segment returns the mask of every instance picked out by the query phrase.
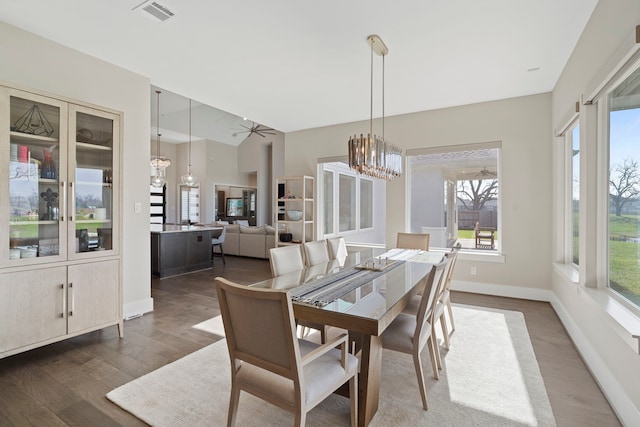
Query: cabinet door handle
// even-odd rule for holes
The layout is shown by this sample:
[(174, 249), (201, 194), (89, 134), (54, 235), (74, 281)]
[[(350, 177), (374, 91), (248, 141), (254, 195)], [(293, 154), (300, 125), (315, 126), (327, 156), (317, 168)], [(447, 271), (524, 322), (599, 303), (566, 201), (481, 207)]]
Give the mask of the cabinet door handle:
[(74, 299), (75, 301), (73, 289), (73, 284), (70, 282), (68, 286), (69, 290), (70, 304), (70, 308), (68, 313), (69, 317), (73, 316), (74, 306)]
[(62, 312), (60, 315), (61, 318), (65, 318), (66, 308), (66, 299), (64, 289), (65, 289), (65, 285), (61, 283), (60, 287), (62, 291), (61, 293), (62, 295)]
[(73, 221), (73, 217), (75, 216), (75, 205), (76, 201), (75, 196), (75, 188), (73, 184), (73, 182), (69, 182), (69, 186), (71, 191), (71, 195), (72, 205), (70, 211), (69, 221)]
[(62, 201), (62, 212), (60, 217), (60, 221), (63, 222), (65, 221), (66, 212), (67, 204), (67, 190), (66, 183), (65, 181), (61, 181), (62, 193), (63, 194)]

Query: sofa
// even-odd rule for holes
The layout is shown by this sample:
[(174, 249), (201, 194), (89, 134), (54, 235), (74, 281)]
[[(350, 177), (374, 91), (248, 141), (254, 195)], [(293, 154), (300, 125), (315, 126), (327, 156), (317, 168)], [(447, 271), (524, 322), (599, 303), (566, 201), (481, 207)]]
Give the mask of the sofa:
[(270, 249), (275, 247), (276, 241), (276, 237), (275, 228), (268, 225), (260, 226), (247, 226), (236, 224), (223, 225), (226, 227), (226, 236), (222, 248), (225, 255), (232, 255), (258, 258), (269, 259)]

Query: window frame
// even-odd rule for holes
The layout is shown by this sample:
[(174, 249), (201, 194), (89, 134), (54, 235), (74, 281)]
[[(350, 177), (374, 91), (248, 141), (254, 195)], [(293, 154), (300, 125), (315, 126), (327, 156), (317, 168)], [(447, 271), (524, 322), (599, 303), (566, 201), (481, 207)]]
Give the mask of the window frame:
[[(178, 223), (182, 224), (186, 221), (183, 217), (184, 210), (184, 206), (183, 193), (187, 193), (189, 199), (187, 202), (187, 215), (189, 223), (200, 223), (200, 188), (197, 186), (178, 185), (178, 204), (179, 208), (178, 217)], [(193, 201), (191, 196), (192, 192), (195, 193), (195, 204), (196, 212), (192, 213), (190, 209)], [(197, 219), (194, 221), (193, 219)]]
[[(583, 285), (603, 290), (611, 298), (633, 313), (636, 317), (640, 317), (640, 306), (609, 286), (610, 282), (610, 258), (609, 254), (610, 242), (610, 188), (609, 184), (610, 172), (610, 114), (609, 95), (633, 73), (640, 69), (640, 60), (637, 56), (630, 61), (613, 76), (608, 81), (604, 82), (598, 94), (585, 102), (585, 104), (594, 107), (593, 121), (590, 134), (586, 136), (588, 140), (594, 140), (596, 156), (595, 166), (597, 170), (594, 187), (596, 191), (596, 205), (593, 210), (595, 216), (596, 232), (596, 242), (606, 242), (606, 244), (596, 245), (597, 249), (590, 254), (594, 266), (589, 273), (593, 279), (584, 281)], [(587, 264), (586, 260), (583, 264)]]
[[(340, 161), (333, 162), (323, 162), (319, 163), (319, 171), (321, 171), (323, 179), (318, 181), (318, 185), (322, 185), (322, 192), (319, 188), (317, 193), (323, 195), (318, 206), (325, 206), (325, 173), (331, 173), (333, 176), (332, 183), (333, 187), (332, 192), (332, 202), (333, 230), (325, 230), (326, 221), (324, 209), (319, 209), (318, 215), (319, 221), (319, 227), (318, 234), (322, 238), (327, 238), (339, 235), (343, 237), (373, 230), (375, 222), (375, 192), (373, 178), (362, 175), (350, 169), (347, 164)], [(344, 230), (340, 230), (340, 175), (351, 177), (355, 178), (355, 193), (354, 197), (355, 207), (354, 217), (355, 225), (354, 229)], [(361, 198), (360, 196), (362, 180), (371, 182), (372, 194), (371, 201), (372, 209), (371, 226), (367, 227), (361, 227)], [(339, 168), (334, 165), (340, 163)]]
[[(563, 178), (564, 190), (562, 199), (563, 211), (562, 209), (563, 225), (562, 234), (564, 237), (562, 251), (562, 262), (579, 275), (579, 269), (581, 253), (580, 248), (580, 221), (582, 209), (581, 204), (582, 196), (578, 195), (578, 255), (579, 259), (578, 263), (574, 263), (574, 253), (573, 249), (574, 241), (574, 205), (573, 196), (574, 162), (573, 157), (574, 141), (574, 131), (578, 128), (579, 136), (578, 145), (580, 153), (582, 152), (582, 145), (579, 113), (577, 112), (571, 118), (569, 122), (558, 136), (562, 137), (564, 165), (563, 172)], [(583, 168), (580, 163), (578, 172), (579, 188), (581, 188), (582, 181), (580, 175)], [(582, 156), (578, 159), (581, 163)]]
[[(495, 240), (495, 249), (487, 250), (472, 248), (461, 248), (460, 253), (465, 254), (462, 258), (470, 260), (495, 260), (504, 262), (503, 247), (502, 206), (502, 198), (501, 194), (502, 184), (501, 162), (502, 152), (502, 141), (488, 141), (463, 144), (411, 149), (406, 150), (406, 180), (407, 196), (405, 200), (406, 218), (406, 222), (405, 232), (411, 232), (411, 219), (412, 169), (409, 158), (413, 156), (417, 156), (425, 154), (435, 154), (452, 153), (464, 151), (475, 151), (491, 149), (497, 150), (495, 162), (495, 166), (497, 171), (498, 193), (496, 204), (496, 226), (497, 236)], [(458, 218), (458, 205), (457, 194), (454, 198), (456, 202), (455, 217)], [(454, 186), (456, 193), (459, 186), (459, 182), (464, 180), (456, 179)], [(435, 250), (446, 250), (448, 248), (434, 247)], [(444, 183), (448, 180), (444, 178)]]

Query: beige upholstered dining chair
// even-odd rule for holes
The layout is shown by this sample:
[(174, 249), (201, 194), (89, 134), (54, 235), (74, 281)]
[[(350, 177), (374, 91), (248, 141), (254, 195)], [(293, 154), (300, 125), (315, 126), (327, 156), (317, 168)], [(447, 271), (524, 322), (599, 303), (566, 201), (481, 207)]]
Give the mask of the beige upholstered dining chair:
[(291, 272), (301, 270), (305, 267), (301, 245), (290, 245), (270, 249), (270, 264), (273, 277), (281, 276)]
[[(450, 342), (450, 334), (448, 331), (446, 315), (444, 311), (447, 307), (451, 326), (451, 334), (455, 330), (452, 307), (451, 306), (450, 294), (451, 278), (457, 259), (460, 246), (454, 246), (449, 253), (444, 253), (449, 262), (446, 269), (443, 281), (439, 294), (436, 298), (436, 304), (434, 308), (434, 322), (439, 319), (442, 331), (444, 347), (449, 350)], [(416, 315), (420, 302), (420, 296), (414, 296), (402, 312), (406, 314)], [(433, 324), (434, 331), (433, 332), (435, 339), (435, 324)]]
[(346, 258), (348, 253), (345, 241), (343, 237), (335, 237), (327, 239), (327, 245), (329, 249), (329, 254), (330, 260), (337, 260), (342, 264)]
[(429, 240), (430, 236), (429, 234), (409, 233), (397, 232), (397, 239), (396, 248), (409, 249), (418, 249), (428, 251), (429, 249)]
[(358, 358), (348, 353), (347, 334), (341, 335), (322, 346), (296, 338), (292, 304), (287, 292), (265, 288), (253, 288), (236, 284), (220, 277), (216, 278), (218, 298), (231, 362), (231, 393), (227, 426), (235, 426), (240, 393), (244, 391), (295, 414), (295, 426), (305, 426), (307, 412), (348, 381), (351, 405), (351, 426), (357, 425), (357, 384)]
[[(270, 249), (270, 264), (273, 278), (284, 276), (297, 271), (302, 271), (305, 267), (302, 250), (302, 245), (289, 245)], [(327, 326), (308, 321), (302, 321), (298, 323), (301, 328), (301, 337), (305, 336), (309, 333), (309, 329), (314, 329), (320, 331), (322, 343), (326, 342), (327, 332)], [(329, 260), (327, 256), (325, 263)], [(325, 245), (325, 254), (326, 252), (326, 243)]]
[(314, 241), (306, 242), (303, 244), (305, 256), (305, 265), (310, 266), (328, 262), (329, 260), (329, 254), (327, 246), (327, 242), (324, 240), (320, 240), (318, 241)]
[(449, 259), (449, 265), (448, 265), (441, 289), (436, 301), (436, 305), (434, 309), (434, 319), (439, 319), (443, 335), (444, 347), (449, 350), (450, 344), (450, 334), (447, 327), (447, 323), (445, 309), (447, 309), (451, 323), (451, 334), (455, 329), (450, 296), (451, 278), (457, 259), (458, 254), (460, 247), (456, 246), (449, 251), (446, 255)]
[(423, 368), (420, 355), (425, 346), (428, 346), (434, 377), (439, 380), (438, 366), (440, 366), (439, 355), (432, 332), (433, 316), (433, 311), (439, 288), (442, 284), (446, 268), (449, 262), (446, 260), (434, 265), (425, 280), (424, 290), (421, 298), (417, 315), (402, 313), (395, 318), (382, 335), (382, 343), (384, 348), (412, 355), (424, 410), (428, 410)]

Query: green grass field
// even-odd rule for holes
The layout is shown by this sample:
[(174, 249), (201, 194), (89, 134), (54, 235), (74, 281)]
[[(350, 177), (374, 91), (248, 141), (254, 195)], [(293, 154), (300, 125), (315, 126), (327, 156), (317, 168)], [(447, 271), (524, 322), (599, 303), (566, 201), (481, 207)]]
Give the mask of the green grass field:
[[(629, 241), (609, 240), (609, 247), (610, 271), (610, 287), (615, 290), (636, 304), (640, 305), (640, 243), (633, 241)], [(636, 237), (640, 237), (639, 220), (638, 216), (625, 215), (618, 217), (610, 215), (610, 234), (615, 240), (623, 236)]]
[[(619, 217), (612, 215), (610, 217), (610, 234), (613, 239), (609, 241), (610, 277), (610, 287), (622, 295), (636, 304), (640, 306), (640, 243), (633, 241), (623, 241), (623, 237), (630, 238), (640, 238), (640, 219), (638, 216), (626, 215)], [(458, 238), (474, 239), (474, 230), (458, 230)], [(574, 254), (578, 254), (578, 238), (574, 239)]]

